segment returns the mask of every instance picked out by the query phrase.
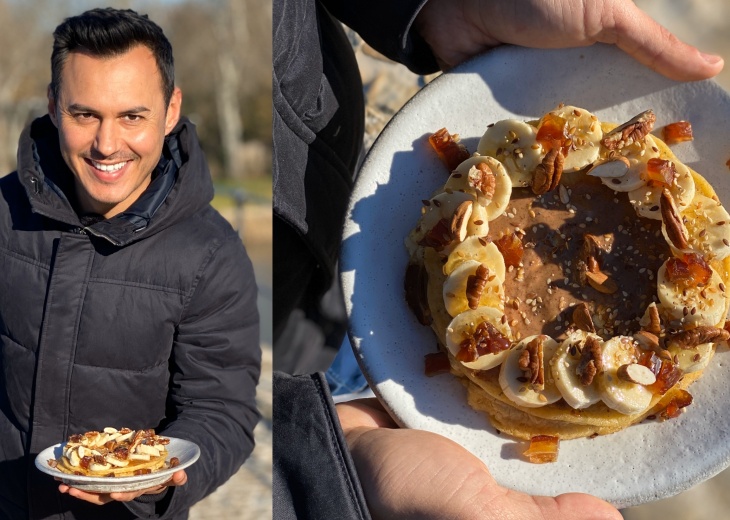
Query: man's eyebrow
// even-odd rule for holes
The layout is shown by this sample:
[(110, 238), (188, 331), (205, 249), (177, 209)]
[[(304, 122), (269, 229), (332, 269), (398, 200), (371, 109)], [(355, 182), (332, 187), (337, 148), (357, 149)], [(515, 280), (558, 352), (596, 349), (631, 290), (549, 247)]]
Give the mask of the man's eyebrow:
[[(84, 113), (90, 113), (95, 114), (98, 112), (94, 108), (84, 105), (76, 103), (69, 105), (68, 111)], [(150, 109), (144, 106), (136, 106), (122, 111), (121, 114), (137, 114), (150, 111)]]

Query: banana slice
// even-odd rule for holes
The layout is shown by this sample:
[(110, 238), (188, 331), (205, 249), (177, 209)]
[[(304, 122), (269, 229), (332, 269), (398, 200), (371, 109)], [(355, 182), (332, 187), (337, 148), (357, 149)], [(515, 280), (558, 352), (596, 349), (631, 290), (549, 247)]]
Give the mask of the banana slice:
[[(472, 337), (479, 326), (484, 322), (491, 324), (509, 343), (512, 336), (511, 329), (507, 323), (502, 323), (503, 313), (493, 307), (479, 307), (475, 309), (466, 311), (456, 316), (446, 328), (446, 345), (452, 355), (457, 356), (461, 348), (462, 342)], [(474, 362), (461, 362), (465, 367), (477, 370), (487, 370), (500, 364), (509, 353), (508, 349), (493, 353), (487, 353), (480, 355)]]
[[(489, 231), (487, 210), (476, 202), (473, 195), (458, 191), (450, 192), (441, 191), (428, 200), (428, 205), (424, 206), (424, 211), (418, 225), (406, 240), (406, 247), (413, 253), (422, 239), (443, 219), (450, 223), (457, 208), (464, 202), (472, 201), (471, 212), (466, 230), (466, 235), (486, 236)], [(446, 249), (452, 249), (457, 241)]]
[(662, 311), (672, 320), (677, 320), (686, 328), (704, 325), (713, 327), (724, 320), (726, 309), (726, 293), (719, 288), (724, 286), (721, 278), (713, 268), (710, 279), (704, 287), (683, 287), (678, 284), (668, 280), (666, 270), (667, 260), (659, 269), (657, 275), (657, 295), (661, 303)]
[[(450, 316), (454, 317), (470, 308), (467, 297), (467, 282), (469, 277), (475, 274), (481, 263), (474, 260), (466, 260), (458, 265), (448, 276), (443, 285), (443, 298), (446, 310)], [(493, 307), (504, 311), (504, 290), (502, 281), (495, 273), (490, 270), (477, 306)]]
[(499, 383), (505, 395), (512, 401), (521, 406), (531, 408), (543, 406), (557, 402), (562, 397), (553, 379), (548, 362), (553, 356), (559, 344), (548, 336), (543, 336), (543, 355), (544, 383), (543, 388), (536, 387), (525, 381), (525, 374), (519, 365), (519, 361), (528, 344), (540, 336), (534, 335), (523, 339), (511, 350), (501, 365), (499, 377)]
[(668, 350), (678, 367), (685, 373), (689, 373), (699, 371), (707, 367), (714, 353), (714, 343), (704, 343), (692, 348), (687, 349), (672, 345)]
[(550, 368), (556, 387), (568, 405), (575, 409), (583, 409), (601, 401), (596, 377), (590, 385), (583, 385), (577, 371), (581, 358), (581, 349), (585, 343), (586, 338), (590, 336), (601, 342), (601, 337), (581, 330), (577, 330), (570, 333), (557, 349), (550, 361)]
[(531, 185), (534, 170), (543, 160), (545, 153), (542, 147), (536, 140), (537, 128), (527, 123), (512, 119), (508, 119), (497, 122), (488, 128), (481, 138), (476, 151), (481, 155), (493, 157), (499, 160), (503, 165), (514, 187), (527, 187)]
[[(637, 142), (625, 147), (618, 152), (623, 160), (628, 162), (628, 167), (623, 175), (619, 177), (601, 177), (602, 183), (611, 189), (618, 192), (631, 192), (645, 187), (647, 180), (646, 174), (647, 164), (650, 159), (660, 157), (659, 150), (651, 135), (647, 135), (644, 142)], [(606, 160), (611, 160), (609, 156)]]
[(637, 363), (633, 338), (623, 336), (616, 336), (605, 342), (603, 346), (603, 372), (599, 375), (598, 380), (601, 398), (607, 406), (623, 414), (637, 414), (647, 409), (651, 402), (653, 393), (645, 387), (639, 384), (623, 380), (617, 374), (620, 367), (627, 364)]
[(505, 279), (506, 269), (503, 256), (495, 244), (477, 236), (469, 236), (462, 242), (455, 246), (449, 254), (447, 261), (442, 268), (445, 275), (449, 276), (459, 264), (467, 260), (475, 260), (480, 263), (486, 265), (489, 269), (502, 283)]
[[(444, 186), (444, 191), (464, 192), (473, 195), (479, 203), (486, 208), (488, 220), (493, 220), (504, 213), (510, 200), (512, 188), (512, 183), (502, 163), (493, 157), (476, 155), (465, 160), (454, 170)], [(485, 164), (494, 176), (493, 193), (485, 193), (480, 187), (482, 173), (476, 168), (481, 163)]]
[(596, 116), (584, 109), (568, 105), (549, 112), (563, 118), (567, 121), (567, 130), (569, 137), (572, 141), (571, 149), (565, 157), (563, 171), (568, 172), (580, 170), (593, 163), (598, 159), (600, 148), (600, 142), (603, 136), (603, 131), (601, 125)]
[[(638, 216), (657, 220), (661, 220), (660, 199), (663, 188), (662, 186), (654, 187), (645, 185), (628, 193), (629, 199), (633, 206)], [(695, 195), (695, 183), (689, 168), (683, 164), (676, 162), (674, 164), (677, 172), (673, 184), (668, 188), (672, 195), (679, 211), (682, 212), (690, 205)]]
[(697, 193), (691, 203), (681, 215), (687, 229), (689, 237), (689, 247), (683, 250), (677, 249), (669, 239), (666, 230), (666, 226), (662, 223), (662, 233), (676, 256), (680, 256), (684, 253), (693, 251), (717, 259), (723, 259), (730, 255), (730, 215), (720, 202)]

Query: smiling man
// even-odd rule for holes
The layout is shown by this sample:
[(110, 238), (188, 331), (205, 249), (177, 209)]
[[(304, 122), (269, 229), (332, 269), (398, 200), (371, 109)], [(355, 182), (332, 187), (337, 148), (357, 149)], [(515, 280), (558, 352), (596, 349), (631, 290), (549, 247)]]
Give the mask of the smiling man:
[[(210, 175), (192, 123), (180, 116), (182, 94), (175, 86), (172, 50), (160, 28), (146, 17), (129, 10), (96, 9), (66, 20), (55, 30), (48, 114), (32, 122), (19, 138), (18, 170), (0, 180), (0, 401), (0, 518), (186, 518), (189, 507), (220, 485), (238, 469), (253, 448), (253, 429), (259, 417), (254, 400), (260, 365), (256, 287), (251, 265), (238, 235), (210, 206), (213, 191)], [(124, 493), (91, 493), (68, 487), (32, 467), (35, 456), (46, 447), (65, 441), (69, 435), (108, 427), (153, 428), (161, 435), (191, 440), (201, 447), (200, 460), (163, 485)]]

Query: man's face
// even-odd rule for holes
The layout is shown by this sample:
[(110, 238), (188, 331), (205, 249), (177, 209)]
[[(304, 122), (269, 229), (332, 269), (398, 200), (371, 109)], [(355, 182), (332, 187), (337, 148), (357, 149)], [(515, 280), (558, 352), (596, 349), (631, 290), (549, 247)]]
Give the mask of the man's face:
[(169, 105), (165, 106), (161, 77), (153, 53), (145, 46), (136, 46), (125, 54), (108, 58), (98, 58), (79, 52), (70, 53), (62, 69), (59, 97), (54, 100), (49, 88), (49, 113), (59, 132), (61, 152), (65, 161), (75, 177), (76, 193), (81, 210), (100, 214), (108, 218), (124, 211), (142, 194), (150, 182), (151, 174), (160, 158), (165, 136), (173, 129), (179, 118), (181, 98), (180, 90), (176, 88)]

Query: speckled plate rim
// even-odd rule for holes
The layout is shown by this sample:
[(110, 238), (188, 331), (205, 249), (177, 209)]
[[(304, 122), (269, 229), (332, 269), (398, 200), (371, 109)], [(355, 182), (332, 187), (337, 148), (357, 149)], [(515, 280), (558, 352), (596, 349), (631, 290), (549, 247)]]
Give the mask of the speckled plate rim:
[(504, 118), (533, 119), (563, 102), (588, 109), (604, 120), (621, 122), (650, 107), (657, 113), (656, 130), (670, 122), (685, 119), (692, 123), (696, 140), (672, 147), (678, 157), (710, 181), (726, 207), (730, 201), (730, 173), (725, 163), (730, 157), (730, 148), (724, 136), (730, 135), (730, 96), (713, 81), (677, 83), (654, 73), (610, 45), (564, 50), (535, 50), (504, 46), (464, 64), (427, 85), (396, 114), (373, 145), (358, 176), (344, 227), (340, 272), (350, 323), (350, 340), (361, 367), (375, 394), (400, 425), (436, 432), (454, 440), (482, 459), (500, 484), (533, 494), (554, 495), (566, 492), (589, 492), (623, 508), (674, 495), (715, 475), (730, 464), (730, 384), (730, 352), (720, 351), (701, 379), (690, 388), (695, 403), (680, 418), (663, 423), (645, 422), (613, 435), (562, 442), (558, 463), (532, 466), (519, 458), (526, 445), (497, 434), (483, 415), (466, 405), (466, 390), (457, 379), (447, 374), (429, 378), (423, 374), (423, 355), (436, 350), (436, 340), (429, 328), (419, 326), (404, 302), (403, 277), (408, 260), (403, 240), (417, 221), (420, 201), (445, 182), (443, 167), (428, 148), (427, 135), (443, 126), (458, 134), (473, 152), (487, 124)]
[(51, 476), (59, 478), (65, 483), (71, 486), (88, 491), (113, 492), (131, 491), (153, 486), (167, 481), (174, 472), (188, 467), (197, 461), (200, 455), (200, 447), (195, 443), (188, 440), (171, 437), (167, 437), (170, 441), (168, 448), (168, 460), (172, 457), (177, 457), (180, 462), (177, 466), (153, 472), (149, 474), (124, 477), (97, 477), (77, 475), (70, 475), (53, 468), (48, 464), (48, 460), (60, 457), (65, 442), (51, 446), (41, 451), (35, 458), (35, 466), (41, 471)]

